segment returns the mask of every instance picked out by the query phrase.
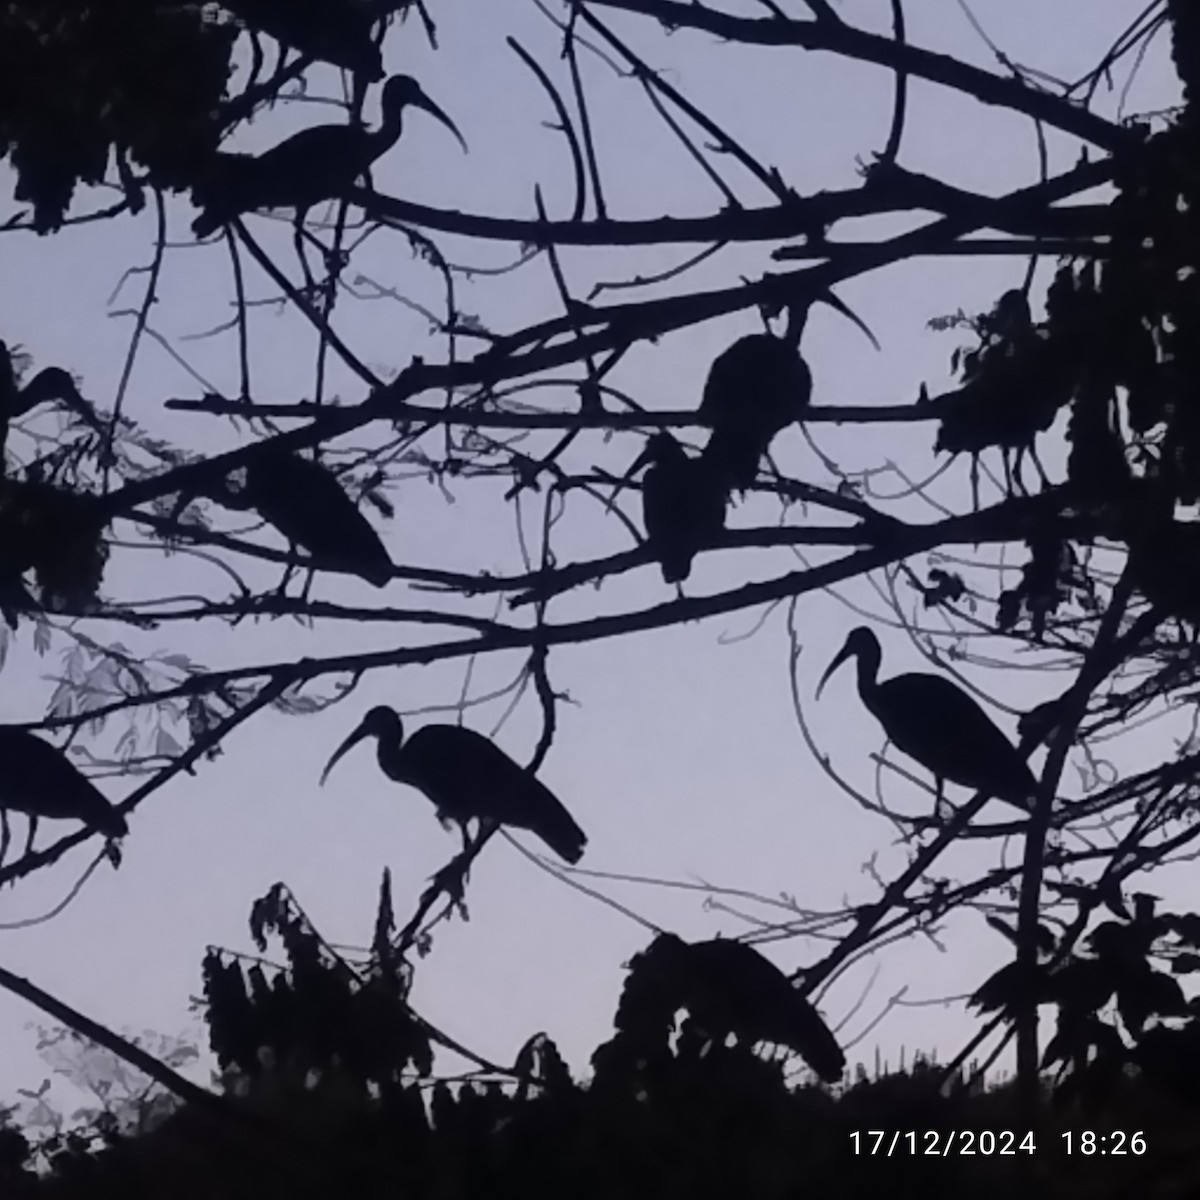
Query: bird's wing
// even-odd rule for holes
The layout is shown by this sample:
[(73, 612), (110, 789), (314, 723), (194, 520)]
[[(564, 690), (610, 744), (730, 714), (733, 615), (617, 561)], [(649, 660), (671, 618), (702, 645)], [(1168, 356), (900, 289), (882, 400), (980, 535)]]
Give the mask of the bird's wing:
[(265, 455), (248, 471), (248, 498), (259, 513), (289, 539), (331, 565), (349, 566), (374, 582), (385, 582), (392, 575), (392, 562), (375, 529), (329, 470), (317, 463), (290, 455)]
[(694, 944), (689, 947), (694, 977), (703, 983), (710, 1000), (715, 1001), (715, 993), (720, 989), (724, 1016), (733, 1032), (750, 1041), (764, 1041), (785, 1045), (797, 1052), (822, 1079), (831, 1082), (841, 1078), (846, 1059), (831, 1030), (814, 1007), (798, 993), (780, 969), (751, 946), (722, 938)]
[(124, 822), (101, 792), (60, 750), (26, 730), (0, 729), (0, 807), (52, 819), (79, 819), (99, 829), (120, 833)]
[(913, 673), (888, 680), (880, 685), (880, 695), (887, 708), (887, 732), (898, 749), (950, 780), (971, 787), (999, 787), (1002, 798), (1010, 798), (1006, 792), (1020, 793), (1022, 798), (1029, 796), (1035, 783), (1027, 765), (1014, 747), (974, 698), (948, 679), (938, 675)]
[(415, 732), (406, 743), (408, 761), (405, 768), (414, 775), (408, 781), (417, 786), (455, 820), (482, 818), (534, 832), (570, 861), (576, 861), (586, 838), (558, 799), (531, 773), (522, 768), (488, 738), (467, 727), (431, 724)]

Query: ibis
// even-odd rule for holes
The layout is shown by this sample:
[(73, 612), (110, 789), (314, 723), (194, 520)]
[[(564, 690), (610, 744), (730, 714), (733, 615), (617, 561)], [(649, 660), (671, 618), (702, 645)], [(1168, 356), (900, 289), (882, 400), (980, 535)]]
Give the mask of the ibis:
[(817, 696), (836, 669), (852, 657), (857, 660), (858, 692), (866, 708), (880, 722), (893, 745), (934, 774), (937, 790), (936, 816), (946, 780), (1004, 800), (1028, 813), (1037, 784), (1025, 760), (969, 693), (941, 675), (910, 672), (880, 682), (881, 648), (877, 636), (864, 626), (853, 629), (818, 683)]
[(0, 340), (0, 451), (6, 442), (9, 423), (43, 403), (58, 403), (76, 415), (102, 436), (107, 436), (107, 431), (90, 404), (82, 397), (71, 375), (62, 368), (54, 366), (43, 369), (21, 388), (17, 386), (10, 350), (4, 342)]
[(534, 774), (518, 765), (487, 737), (461, 725), (427, 724), (405, 739), (402, 719), (387, 705), (372, 708), (329, 760), (320, 778), (323, 785), (333, 767), (353, 746), (367, 737), (376, 737), (379, 767), (389, 779), (416, 788), (434, 804), (441, 822), (454, 821), (461, 828), (465, 849), (470, 847), (468, 826), (472, 818), (533, 832), (563, 860), (572, 864), (580, 861), (587, 838), (562, 804)]
[[(90, 780), (59, 749), (27, 729), (0, 725), (0, 811), (24, 813), (29, 819), (29, 830), (25, 853), (31, 851), (39, 819), (79, 820), (89, 829), (113, 839), (125, 836), (128, 830), (125, 819)], [(7, 847), (6, 843), (0, 850), (0, 860)], [(7, 824), (4, 840), (7, 844)]]
[(299, 228), (309, 208), (321, 201), (343, 197), (381, 155), (391, 148), (401, 136), (403, 110), (410, 105), (424, 109), (448, 127), (466, 149), (465, 141), (450, 117), (428, 97), (413, 77), (399, 75), (390, 77), (383, 86), (380, 127), (371, 133), (358, 123), (316, 126), (300, 131), (260, 155), (217, 153), (208, 176), (193, 188), (193, 196), (203, 210), (191, 227), (198, 238), (207, 236), (242, 213), (259, 209), (294, 208)]
[(371, 38), (371, 28), (376, 18), (365, 5), (355, 0), (220, 0), (221, 6), (250, 28), (264, 32), (279, 42), (315, 59), (331, 63), (373, 81), (382, 77), (383, 71), (380, 50)]
[(688, 578), (695, 554), (716, 539), (724, 529), (727, 498), (721, 480), (703, 458), (690, 458), (676, 439), (664, 431), (650, 438), (644, 451), (629, 469), (626, 478), (631, 478), (643, 465), (650, 464), (642, 485), (644, 523), (648, 544), (660, 564), (665, 583), (678, 583)]
[(314, 559), (312, 566), (344, 571), (357, 576), (378, 587), (384, 587), (394, 574), (394, 565), (374, 528), (341, 486), (335, 475), (321, 464), (288, 451), (281, 451), (269, 445), (249, 458), (245, 470), (245, 485), (235, 492), (227, 486), (218, 494), (222, 502), (238, 509), (253, 508), (294, 546), (304, 548)]
[[(811, 399), (813, 383), (810, 368), (800, 353), (799, 344), (812, 300), (787, 304), (787, 324), (783, 338), (770, 333), (748, 335), (735, 342), (712, 362), (697, 415), (713, 429), (702, 456), (732, 489), (744, 490), (753, 484), (761, 460), (775, 436), (787, 426), (802, 419)], [(817, 296), (853, 320), (878, 349), (878, 344), (867, 325), (830, 291)]]
[(723, 1039), (731, 1033), (747, 1044), (766, 1042), (786, 1047), (798, 1053), (815, 1073), (828, 1083), (840, 1080), (845, 1068), (845, 1056), (835, 1037), (815, 1007), (799, 994), (784, 973), (750, 945), (722, 938), (688, 944), (671, 934), (660, 935), (653, 948), (670, 967), (692, 1020), (715, 1038)]

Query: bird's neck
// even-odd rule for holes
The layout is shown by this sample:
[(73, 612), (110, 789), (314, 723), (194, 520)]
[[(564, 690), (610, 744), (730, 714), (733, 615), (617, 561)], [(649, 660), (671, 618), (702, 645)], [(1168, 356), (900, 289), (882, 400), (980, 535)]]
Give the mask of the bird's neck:
[(396, 112), (395, 114), (385, 115), (379, 127), (375, 130), (367, 134), (367, 140), (372, 160), (376, 159), (392, 148), (401, 136), (403, 125), (402, 112)]
[(856, 656), (857, 687), (865, 707), (874, 712), (878, 704), (880, 689), (878, 674), (880, 666), (880, 658), (865, 651)]

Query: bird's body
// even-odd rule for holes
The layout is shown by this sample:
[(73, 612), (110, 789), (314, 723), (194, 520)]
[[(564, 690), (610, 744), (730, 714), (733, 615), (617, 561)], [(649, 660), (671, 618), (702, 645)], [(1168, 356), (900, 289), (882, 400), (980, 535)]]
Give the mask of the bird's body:
[(650, 548), (660, 563), (664, 580), (669, 584), (687, 580), (695, 554), (716, 539), (725, 527), (726, 497), (721, 480), (703, 459), (689, 457), (671, 434), (661, 433), (651, 438), (643, 455), (631, 471), (645, 461), (652, 463), (643, 480), (643, 520)]
[(1129, 537), (1129, 570), (1135, 585), (1145, 598), (1162, 611), (1194, 625), (1200, 625), (1200, 522), (1165, 519)]
[(721, 1041), (731, 1033), (750, 1045), (765, 1042), (787, 1047), (799, 1054), (820, 1077), (830, 1083), (842, 1078), (846, 1058), (833, 1034), (814, 1006), (799, 994), (783, 972), (750, 945), (721, 938), (689, 944), (669, 933), (658, 938), (647, 953), (657, 955), (679, 984), (679, 1005), (687, 1008), (693, 1021)]
[(30, 818), (29, 847), (32, 843), (38, 818), (82, 821), (86, 826), (111, 838), (123, 837), (128, 831), (125, 819), (87, 777), (74, 766), (64, 753), (29, 730), (0, 726), (0, 811), (22, 813)]
[(238, 507), (252, 507), (294, 545), (308, 551), (317, 566), (342, 569), (382, 588), (391, 578), (395, 569), (379, 536), (330, 471), (320, 464), (296, 454), (269, 449), (251, 458), (246, 468), (246, 484), (237, 496)]
[(760, 462), (778, 432), (801, 418), (811, 399), (813, 376), (795, 344), (767, 333), (744, 336), (719, 355), (711, 366), (697, 414), (713, 429), (702, 459), (726, 479), (730, 488), (749, 488), (757, 475)]
[(361, 724), (336, 751), (323, 771), (322, 783), (340, 757), (363, 737), (376, 736), (378, 764), (388, 778), (419, 789), (435, 806), (441, 819), (457, 822), (467, 840), (467, 825), (472, 820), (489, 821), (533, 832), (564, 860), (573, 864), (581, 858), (587, 837), (553, 793), (485, 736), (465, 727), (439, 724), (426, 725), (405, 739), (401, 717), (389, 708), (380, 705), (369, 711)]
[(244, 212), (275, 208), (293, 208), (299, 222), (310, 207), (324, 200), (343, 198), (376, 160), (394, 145), (401, 135), (403, 110), (411, 104), (425, 109), (448, 126), (461, 141), (461, 136), (449, 117), (427, 97), (415, 80), (407, 76), (392, 76), (383, 87), (381, 125), (373, 132), (356, 123), (317, 126), (302, 130), (258, 156), (218, 152), (210, 166), (209, 175), (194, 188), (194, 198), (204, 211), (191, 225), (195, 235), (205, 237)]
[(381, 79), (383, 72), (381, 54), (371, 37), (371, 27), (375, 19), (368, 8), (355, 0), (220, 0), (220, 5), (249, 27), (266, 33), (277, 41), (313, 58), (333, 64), (372, 80)]
[(940, 795), (942, 783), (947, 780), (1010, 802), (1028, 812), (1037, 784), (1026, 762), (975, 699), (947, 678), (927, 673), (906, 673), (881, 682), (877, 679), (882, 656), (878, 640), (871, 631), (861, 626), (851, 632), (843, 648), (824, 673), (820, 688), (843, 660), (857, 658), (858, 690), (865, 707), (877, 718), (895, 747), (934, 773)]

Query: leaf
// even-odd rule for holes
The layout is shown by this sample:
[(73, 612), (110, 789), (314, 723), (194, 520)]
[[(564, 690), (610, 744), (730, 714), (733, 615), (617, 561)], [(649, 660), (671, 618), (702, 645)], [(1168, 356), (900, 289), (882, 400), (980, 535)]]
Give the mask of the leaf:
[(35, 617), (35, 624), (33, 642), (35, 650), (40, 656), (44, 656), (51, 644), (51, 635), (49, 622)]

